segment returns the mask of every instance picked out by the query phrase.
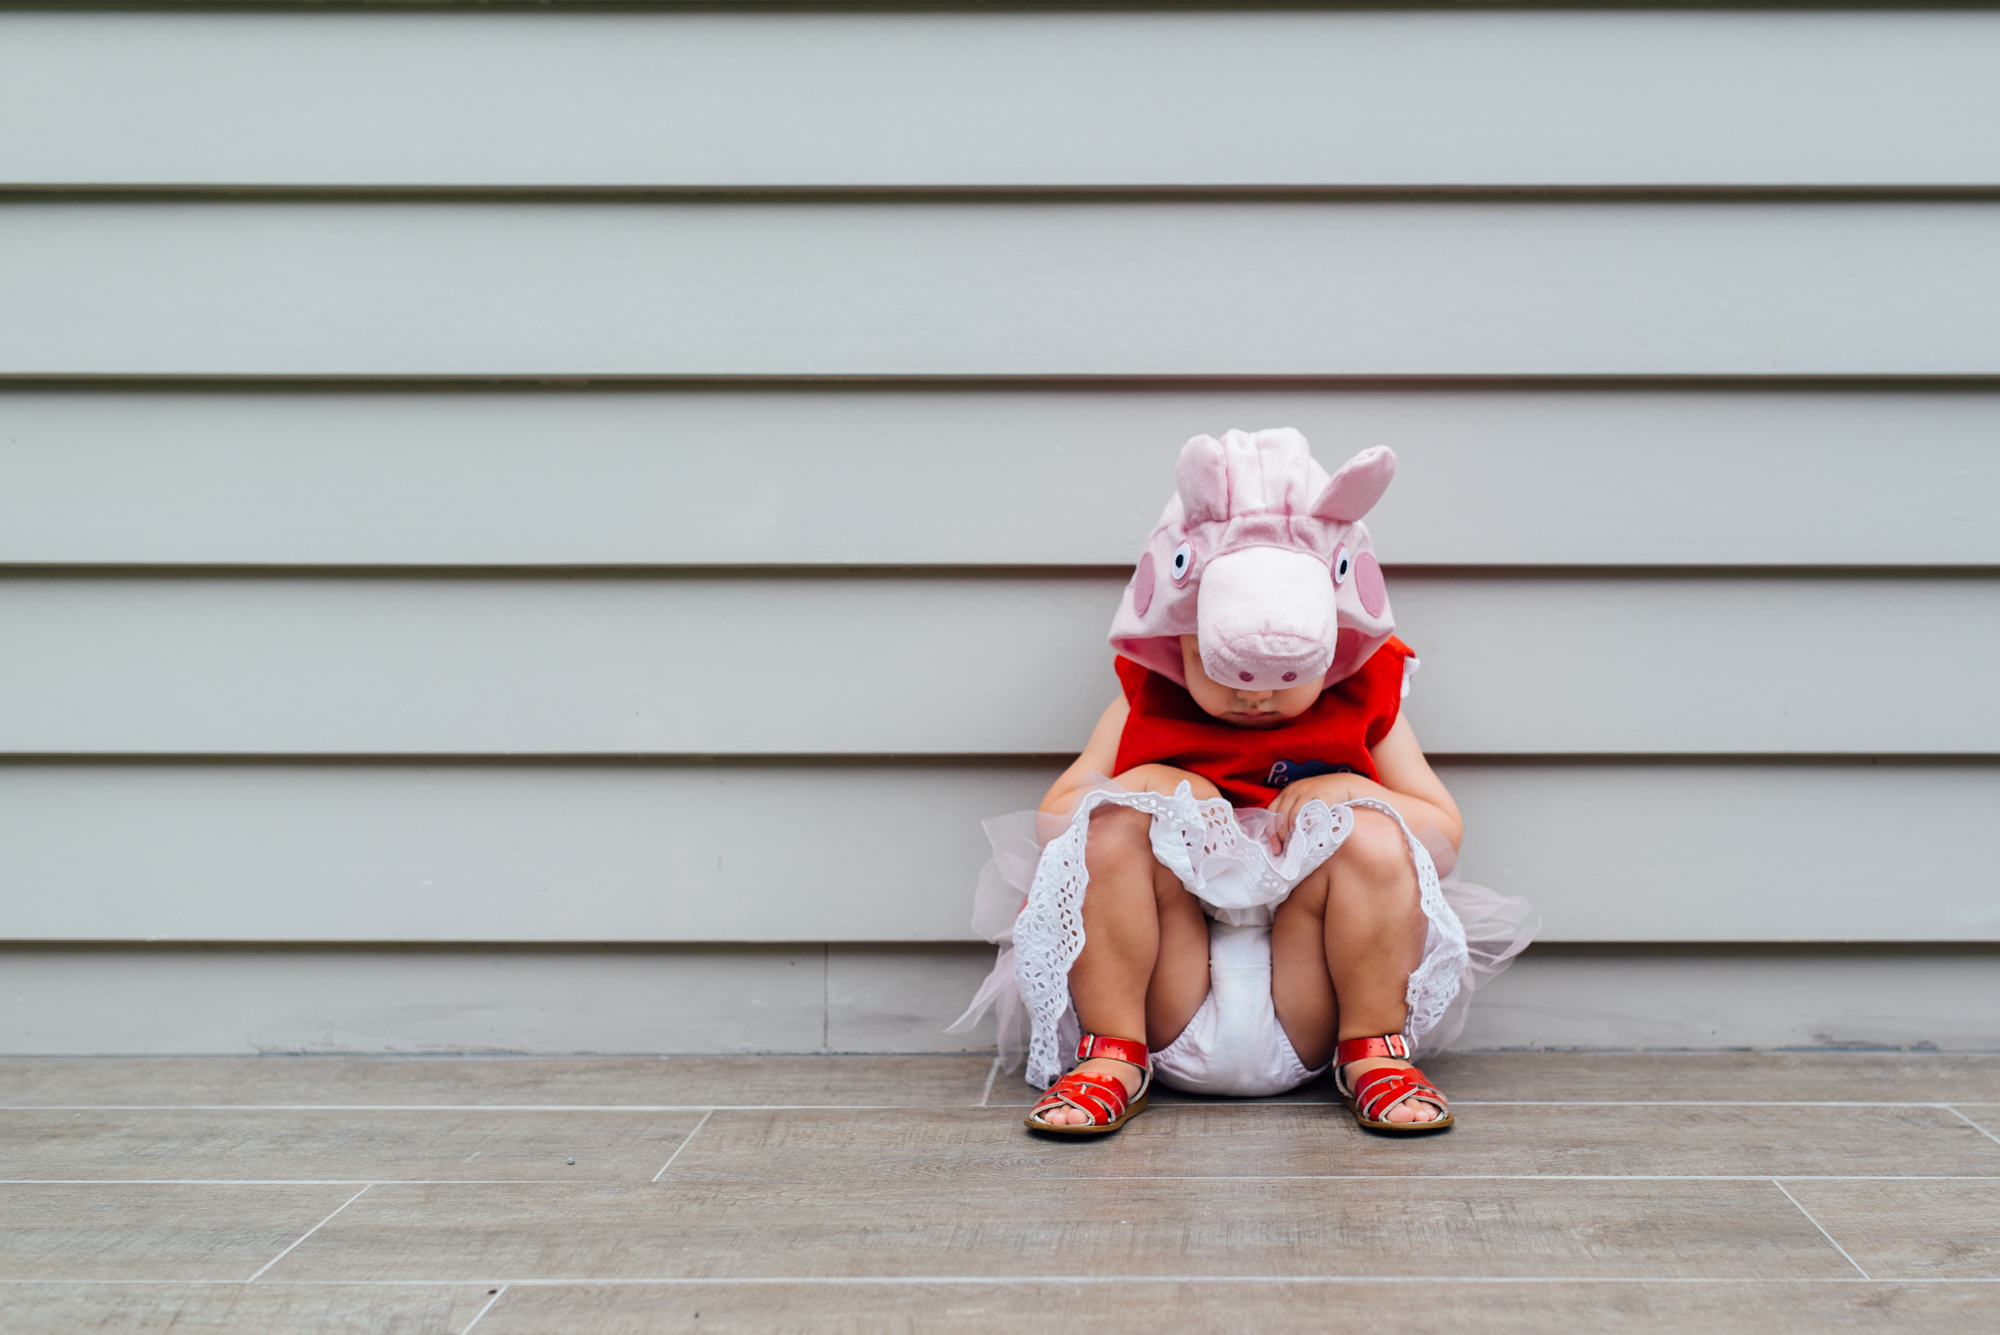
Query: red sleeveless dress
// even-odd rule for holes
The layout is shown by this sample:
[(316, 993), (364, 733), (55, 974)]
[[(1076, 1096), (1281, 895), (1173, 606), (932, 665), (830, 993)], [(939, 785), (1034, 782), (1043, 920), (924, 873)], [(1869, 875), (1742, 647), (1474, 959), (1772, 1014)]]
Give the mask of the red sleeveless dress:
[(1308, 710), (1285, 725), (1269, 729), (1247, 729), (1226, 724), (1203, 711), (1183, 686), (1120, 655), (1114, 661), (1130, 710), (1120, 738), (1114, 773), (1122, 773), (1140, 764), (1160, 762), (1207, 777), (1235, 807), (1266, 807), (1286, 784), (1296, 779), (1330, 772), (1349, 772), (1380, 781), (1369, 749), (1385, 739), (1399, 715), (1406, 660), (1414, 656), (1408, 646), (1392, 636), (1352, 675), (1326, 688)]

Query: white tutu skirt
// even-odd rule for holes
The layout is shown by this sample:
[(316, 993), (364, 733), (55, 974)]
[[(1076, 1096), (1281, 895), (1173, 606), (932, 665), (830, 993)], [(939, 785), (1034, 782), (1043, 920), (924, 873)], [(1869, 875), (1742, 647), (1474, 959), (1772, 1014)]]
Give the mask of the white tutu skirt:
[(1423, 960), (1409, 978), (1405, 1035), (1415, 1050), (1443, 1050), (1463, 1031), (1472, 991), (1496, 976), (1530, 942), (1538, 925), (1528, 903), (1438, 873), (1439, 859), (1452, 871), (1452, 849), (1433, 829), (1414, 835), (1393, 808), (1369, 798), (1330, 806), (1315, 799), (1305, 804), (1282, 854), (1272, 856), (1265, 837), (1272, 815), (1264, 809), (1232, 809), (1226, 799), (1197, 800), (1184, 782), (1172, 796), (1127, 790), (1101, 778), (1068, 818), (1023, 811), (984, 822), (994, 855), (980, 874), (972, 926), (1000, 948), (996, 965), (967, 1010), (946, 1032), (966, 1032), (997, 1007), (1000, 1055), (1010, 1071), (1027, 1057), (1027, 1080), (1045, 1089), (1067, 1069), (1081, 1030), (1069, 997), (1067, 976), (1084, 944), (1081, 908), (1088, 881), (1084, 852), (1091, 812), (1110, 803), (1150, 813), (1153, 853), (1201, 902), (1211, 921), (1211, 991), (1186, 1033), (1155, 1055), (1159, 1080), (1204, 1093), (1254, 1096), (1280, 1092), (1318, 1074), (1301, 1066), (1275, 1017), (1269, 994), (1269, 927), (1275, 909), (1295, 886), (1337, 851), (1353, 827), (1356, 806), (1381, 810), (1402, 826), (1417, 872), (1427, 928)]

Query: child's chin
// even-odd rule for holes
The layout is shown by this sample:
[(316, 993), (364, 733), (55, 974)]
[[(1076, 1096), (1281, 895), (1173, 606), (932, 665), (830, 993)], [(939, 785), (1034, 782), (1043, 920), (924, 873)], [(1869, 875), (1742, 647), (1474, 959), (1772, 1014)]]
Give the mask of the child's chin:
[(1283, 726), (1292, 721), (1292, 717), (1279, 714), (1252, 716), (1233, 714), (1223, 714), (1216, 716), (1222, 721), (1233, 726), (1259, 730), (1266, 730)]

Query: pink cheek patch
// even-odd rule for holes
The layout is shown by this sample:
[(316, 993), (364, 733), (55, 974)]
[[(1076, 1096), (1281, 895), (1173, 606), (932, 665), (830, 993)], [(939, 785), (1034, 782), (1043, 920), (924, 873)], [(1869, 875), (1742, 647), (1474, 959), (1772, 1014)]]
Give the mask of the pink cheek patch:
[(1387, 604), (1385, 580), (1378, 562), (1372, 553), (1364, 552), (1354, 562), (1353, 576), (1359, 600), (1370, 616), (1380, 616)]
[(1154, 595), (1156, 578), (1154, 561), (1151, 552), (1146, 552), (1140, 559), (1132, 586), (1134, 610), (1142, 618), (1147, 614)]

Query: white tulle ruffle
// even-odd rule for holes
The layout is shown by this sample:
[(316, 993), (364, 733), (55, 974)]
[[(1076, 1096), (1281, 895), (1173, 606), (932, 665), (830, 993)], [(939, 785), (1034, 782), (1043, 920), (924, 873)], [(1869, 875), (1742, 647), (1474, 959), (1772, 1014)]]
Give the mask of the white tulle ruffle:
[(974, 929), (1001, 948), (995, 966), (965, 1013), (946, 1032), (969, 1032), (990, 1008), (998, 1008), (999, 1052), (1008, 1070), (1027, 1056), (1027, 1080), (1044, 1089), (1062, 1073), (1078, 1033), (1066, 979), (1084, 941), (1081, 908), (1088, 879), (1083, 853), (1091, 811), (1110, 803), (1151, 814), (1153, 854), (1201, 900), (1210, 917), (1236, 926), (1268, 925), (1277, 903), (1339, 848), (1353, 827), (1352, 808), (1364, 806), (1389, 814), (1403, 828), (1418, 873), (1421, 903), (1428, 922), (1424, 958), (1409, 979), (1406, 1037), (1428, 1050), (1445, 1047), (1463, 1030), (1471, 991), (1498, 974), (1531, 941), (1535, 926), (1527, 903), (1451, 878), (1440, 881), (1432, 849), (1450, 870), (1451, 849), (1429, 829), (1415, 836), (1391, 807), (1369, 798), (1330, 807), (1316, 800), (1306, 803), (1282, 854), (1273, 856), (1265, 837), (1273, 813), (1260, 809), (1233, 810), (1224, 799), (1197, 800), (1184, 782), (1173, 795), (1129, 791), (1100, 778), (1067, 819), (1023, 811), (984, 822), (994, 855), (980, 874), (973, 915)]

